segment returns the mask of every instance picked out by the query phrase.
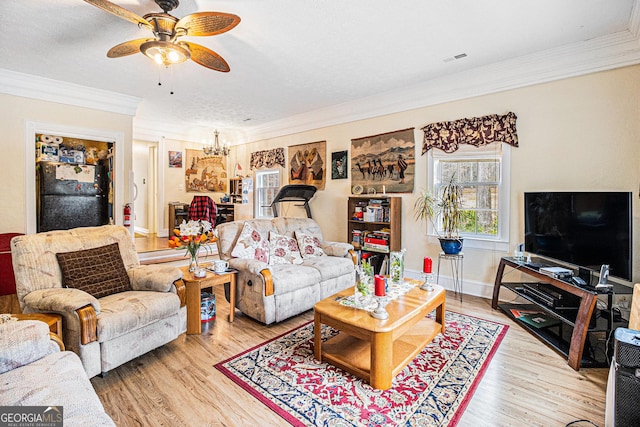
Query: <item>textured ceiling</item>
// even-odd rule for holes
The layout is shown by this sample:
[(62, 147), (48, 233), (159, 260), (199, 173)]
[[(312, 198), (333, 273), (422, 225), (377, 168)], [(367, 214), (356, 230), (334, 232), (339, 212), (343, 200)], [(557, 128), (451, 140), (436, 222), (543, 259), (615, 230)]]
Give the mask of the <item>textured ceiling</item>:
[[(113, 45), (149, 35), (146, 31), (80, 0), (21, 0), (2, 2), (0, 20), (3, 36), (0, 40), (0, 68), (142, 98), (135, 118), (180, 125), (240, 129), (261, 126), (293, 116), (408, 87), (507, 60), (627, 31), (635, 0), (456, 0), (405, 0), (398, 2), (386, 0), (182, 0), (180, 6), (170, 13), (178, 18), (197, 11), (217, 11), (233, 13), (241, 17), (241, 23), (229, 32), (213, 37), (186, 38), (216, 51), (230, 64), (230, 73), (215, 72), (190, 61), (167, 69), (161, 69), (141, 54), (110, 60), (105, 54)], [(117, 4), (140, 15), (160, 11), (152, 0), (114, 0)], [(449, 60), (462, 53), (468, 56), (457, 60)]]

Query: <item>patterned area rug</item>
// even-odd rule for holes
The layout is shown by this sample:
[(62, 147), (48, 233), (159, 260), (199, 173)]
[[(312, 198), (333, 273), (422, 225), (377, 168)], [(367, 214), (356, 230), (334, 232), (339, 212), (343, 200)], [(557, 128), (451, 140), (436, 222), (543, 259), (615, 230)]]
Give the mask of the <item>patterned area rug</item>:
[[(419, 426), (453, 426), (457, 423), (509, 326), (490, 321), (446, 311), (446, 335), (439, 335), (404, 369), (394, 378), (392, 388), (383, 391), (371, 388), (367, 383), (336, 367), (316, 361), (313, 356), (313, 322), (306, 324), (214, 366), (294, 426), (371, 426), (396, 425)], [(335, 329), (322, 325), (323, 341), (337, 334)]]

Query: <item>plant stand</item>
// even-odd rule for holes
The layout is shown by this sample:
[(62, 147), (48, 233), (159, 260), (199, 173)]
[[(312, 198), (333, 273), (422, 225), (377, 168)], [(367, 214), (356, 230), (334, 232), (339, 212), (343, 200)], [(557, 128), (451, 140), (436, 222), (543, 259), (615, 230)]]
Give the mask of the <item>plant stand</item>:
[(456, 295), (459, 295), (460, 301), (462, 303), (462, 295), (463, 273), (463, 263), (464, 253), (462, 252), (455, 254), (445, 254), (444, 252), (440, 252), (438, 258), (436, 281), (437, 284), (440, 284), (439, 280), (441, 260), (445, 260), (450, 262), (452, 276), (453, 289)]

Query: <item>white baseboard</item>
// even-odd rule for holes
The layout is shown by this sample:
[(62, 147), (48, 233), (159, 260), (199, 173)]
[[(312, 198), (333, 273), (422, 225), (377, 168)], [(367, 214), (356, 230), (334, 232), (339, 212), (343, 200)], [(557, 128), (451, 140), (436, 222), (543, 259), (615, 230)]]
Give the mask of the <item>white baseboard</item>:
[(134, 227), (134, 231), (137, 233), (145, 235), (147, 235), (149, 234), (149, 230), (145, 228), (139, 227)]
[[(474, 280), (470, 280), (463, 277), (462, 280), (462, 288), (461, 292), (466, 295), (478, 296), (487, 299), (492, 299), (494, 283), (487, 283)], [(440, 274), (439, 280), (439, 284), (449, 291), (454, 291), (453, 280), (451, 276)], [(413, 279), (422, 280), (422, 272), (414, 270), (405, 270), (405, 276)], [(435, 272), (434, 275), (433, 273), (435, 283)]]

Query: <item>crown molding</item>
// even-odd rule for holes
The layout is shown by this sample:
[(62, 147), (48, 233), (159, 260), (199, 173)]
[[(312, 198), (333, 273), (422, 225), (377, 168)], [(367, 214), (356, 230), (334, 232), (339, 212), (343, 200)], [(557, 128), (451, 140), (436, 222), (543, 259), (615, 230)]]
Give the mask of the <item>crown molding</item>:
[[(470, 70), (426, 81), (419, 84), (292, 116), (253, 127), (226, 130), (240, 141), (257, 141), (401, 112), (464, 99), (632, 65), (640, 63), (640, 0), (635, 0), (627, 30), (617, 33), (499, 62)], [(181, 124), (154, 121), (135, 115), (142, 98), (134, 97), (74, 84), (0, 69), (0, 93), (78, 106), (133, 116), (133, 139), (155, 141), (163, 137), (174, 140), (201, 142), (196, 131)]]
[(82, 107), (133, 116), (135, 115), (138, 105), (143, 99), (117, 93), (46, 78), (0, 69), (0, 93)]
[(571, 44), (516, 58), (431, 80), (412, 86), (304, 113), (250, 128), (246, 131), (250, 142), (307, 131), (444, 103), (553, 81), (622, 67), (640, 63), (640, 0), (634, 3), (627, 31), (617, 33)]

